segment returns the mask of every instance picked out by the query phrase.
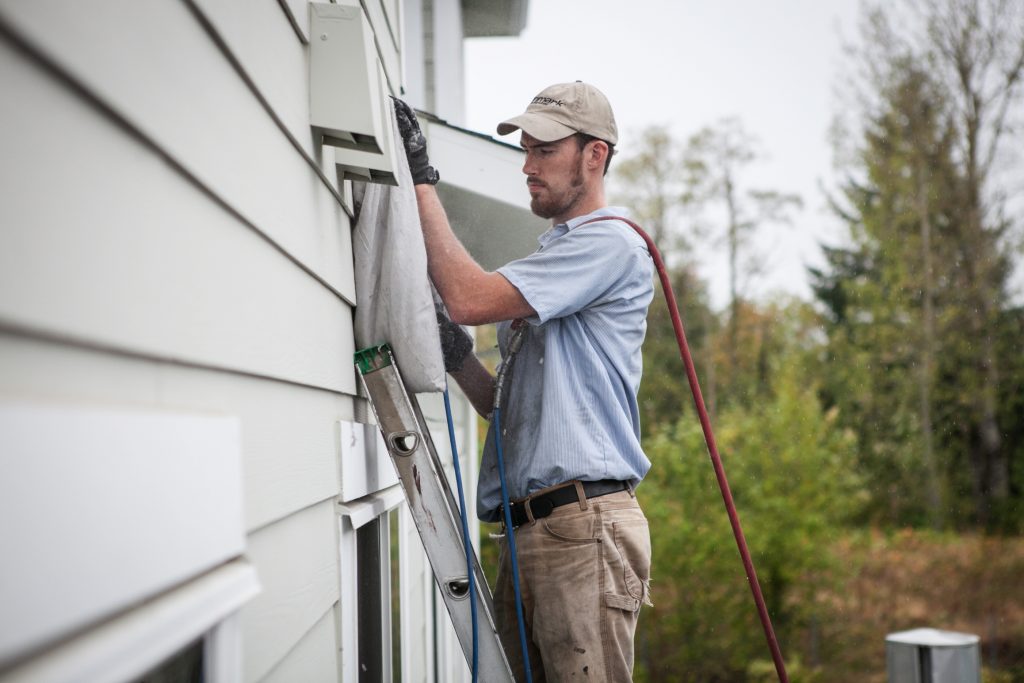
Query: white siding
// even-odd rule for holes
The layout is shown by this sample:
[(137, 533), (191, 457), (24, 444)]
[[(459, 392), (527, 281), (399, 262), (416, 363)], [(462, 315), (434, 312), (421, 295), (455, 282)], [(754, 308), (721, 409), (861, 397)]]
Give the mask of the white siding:
[(380, 0), (364, 0), (362, 4), (366, 10), (368, 18), (375, 35), (379, 55), (384, 68), (386, 77), (392, 94), (397, 96), (401, 94), (402, 74), (398, 37), (399, 29), (398, 18), (390, 9), (383, 6)]
[[(243, 437), (244, 496), (250, 528), (263, 523), (263, 529), (250, 535), (246, 554), (258, 572), (263, 591), (242, 613), (246, 680), (255, 680), (273, 666), (285, 653), (301, 644), (307, 631), (337, 602), (338, 581), (334, 495), (338, 492), (335, 425), (339, 417), (350, 417), (351, 399), (322, 391), (198, 368), (183, 367), (0, 333), (0, 394), (26, 396), (42, 402), (59, 400), (87, 405), (130, 405), (181, 410), (197, 410), (238, 415)], [(335, 662), (336, 648), (332, 641), (327, 651), (320, 645), (310, 644), (320, 658)], [(276, 496), (274, 481), (282, 484)], [(285, 517), (272, 525), (267, 520)], [(308, 508), (311, 501), (324, 501)]]
[[(349, 251), (350, 233), (337, 230), (342, 215), (336, 189), (295, 148), (185, 3), (102, 0), (86, 3), (46, 1), (10, 4), (3, 14), (39, 50), (155, 144), (225, 204), (349, 300), (354, 299), (351, 263), (337, 258), (337, 254)], [(289, 29), (279, 10), (274, 15), (284, 37)], [(302, 87), (308, 80), (305, 73), (290, 71)], [(75, 140), (62, 131), (65, 142)], [(51, 134), (61, 129), (51, 125)]]
[[(243, 525), (250, 533), (243, 551), (258, 575), (263, 590), (241, 613), (244, 680), (255, 681), (275, 671), (276, 679), (335, 680), (338, 668), (333, 618), (339, 587), (335, 497), (339, 491), (337, 423), (357, 417), (352, 328), (353, 285), (350, 222), (338, 193), (331, 155), (320, 155), (309, 130), (306, 50), (283, 5), (267, 0), (257, 3), (31, 3), (3, 5), (0, 18), (11, 37), (0, 37), (0, 80), (9, 96), (0, 99), (0, 185), (6, 189), (0, 221), (0, 396), (112, 411), (152, 410), (229, 416), (241, 428)], [(307, 24), (305, 3), (291, 3), (299, 29)], [(104, 610), (139, 609), (95, 595)], [(142, 580), (132, 566), (113, 567), (113, 575)], [(151, 509), (174, 520), (174, 504)], [(14, 577), (9, 560), (3, 578)]]
[(75, 636), (55, 650), (3, 670), (2, 679), (5, 683), (107, 683), (117, 681), (135, 681), (153, 667), (154, 662), (162, 661), (193, 641), (203, 639), (207, 681), (211, 683), (236, 683), (239, 679), (238, 608), (260, 590), (253, 569), (244, 561), (238, 560), (223, 565), (190, 582)]
[[(208, 21), (217, 37), (223, 41), (257, 96), (262, 99), (296, 146), (310, 159), (316, 159), (321, 152), (309, 130), (308, 63), (307, 46), (286, 20), (282, 22), (282, 6), (275, 0), (195, 0), (203, 18)], [(296, 2), (295, 7), (308, 35), (308, 11), (306, 2)], [(322, 164), (323, 172), (330, 178), (334, 177), (334, 167)]]
[[(351, 393), (355, 391), (350, 306), (172, 168), (53, 79), (43, 75), (20, 55), (0, 45), (0, 80), (19, 91), (19, 97), (0, 100), (0, 147), (5, 151), (0, 176), (6, 199), (0, 205), (0, 224), (5, 225), (0, 252), (0, 317), (15, 323), (164, 357), (233, 369)], [(332, 247), (324, 253), (338, 263), (351, 260), (351, 254)], [(334, 232), (347, 232), (347, 221), (333, 227)]]
[(462, 32), (462, 14), (460, 0), (401, 0), (404, 8), (405, 38), (406, 99), (414, 107), (428, 111), (455, 125), (463, 125), (465, 116)]
[(338, 502), (347, 503), (392, 486), (398, 482), (394, 467), (388, 456), (387, 448), (377, 426), (342, 420), (339, 424), (340, 456), (340, 475), (342, 486)]
[[(340, 423), (367, 420), (353, 365), (352, 310), (356, 302), (352, 265), (350, 187), (336, 183), (333, 149), (321, 149), (309, 126), (309, 7), (301, 0), (193, 0), (153, 2), (0, 2), (0, 188), (0, 400), (68, 405), (79, 411), (214, 415), (239, 427), (241, 455), (241, 523), (246, 545), (231, 549), (255, 569), (262, 591), (239, 614), (244, 681), (328, 681), (353, 670), (355, 652), (338, 652), (351, 628), (356, 595), (339, 567), (355, 560), (339, 548), (339, 495), (342, 489)], [(409, 677), (417, 667), (431, 681), (433, 651), (432, 579), (408, 522), (403, 527), (407, 617), (405, 646)], [(461, 43), (457, 1), (434, 16), (435, 47), (444, 51), (438, 74), (443, 113), (461, 120)], [(393, 91), (401, 93), (403, 26), (399, 0), (366, 0), (365, 5)], [(107, 624), (146, 622), (145, 599), (177, 605), (164, 580), (134, 592), (126, 601), (107, 601), (86, 618), (113, 617)], [(23, 651), (20, 667), (73, 659), (103, 628), (66, 620), (42, 635), (52, 639), (68, 628), (86, 626), (80, 637), (38, 657)], [(473, 418), (465, 400), (455, 399), (467, 483), (475, 480)], [(210, 579), (209, 562), (228, 558), (186, 564), (172, 578), (185, 588)], [(431, 419), (440, 452), (447, 452), (443, 422)], [(6, 557), (2, 580), (18, 575)], [(173, 516), (173, 503), (149, 511)], [(41, 533), (29, 518), (19, 530)], [(444, 661), (462, 657), (456, 642)], [(438, 416), (437, 398), (424, 409)], [(113, 476), (97, 464), (96, 477)]]
[(308, 4), (306, 0), (279, 0), (279, 4), (287, 17), (290, 24), (292, 24), (297, 36), (303, 43), (308, 44), (309, 40), (309, 21)]
[(404, 32), (404, 48), (402, 53), (406, 83), (403, 97), (413, 108), (424, 109), (427, 107), (425, 38), (423, 29), (424, 11), (423, 3), (429, 0), (402, 0)]
[(134, 406), (160, 410), (188, 411), (237, 416), (242, 436), (243, 497), (246, 529), (255, 530), (316, 502), (335, 496), (338, 491), (335, 421), (352, 418), (352, 397), (256, 378), (129, 357), (0, 333), (0, 395), (101, 406)]
[(0, 519), (8, 520), (0, 529), (0, 545), (8, 558), (0, 588), (0, 664), (17, 656), (22, 650), (38, 646), (185, 581), (241, 554), (243, 548), (239, 424), (231, 418), (162, 411), (118, 410), (24, 401), (0, 401), (0, 468), (8, 475), (0, 478)]
[(264, 591), (242, 610), (242, 626), (244, 638), (244, 681), (259, 681), (329, 612), (339, 596), (337, 533), (337, 516), (334, 501), (326, 501), (289, 517), (250, 536), (248, 555), (257, 568)]
[(301, 642), (281, 660), (279, 664), (263, 679), (264, 683), (326, 683), (339, 680), (336, 653), (336, 627), (334, 612), (330, 611), (322, 617)]

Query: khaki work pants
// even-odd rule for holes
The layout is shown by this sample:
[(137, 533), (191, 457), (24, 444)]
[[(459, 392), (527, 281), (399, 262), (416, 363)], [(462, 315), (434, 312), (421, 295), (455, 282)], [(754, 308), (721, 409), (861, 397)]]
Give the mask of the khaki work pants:
[[(551, 515), (515, 529), (523, 607), (532, 677), (536, 683), (574, 681), (619, 683), (632, 680), (634, 634), (641, 604), (651, 604), (649, 593), (651, 550), (648, 522), (631, 492), (624, 491), (588, 500), (585, 511), (578, 502), (556, 508)], [(494, 597), (498, 627), (517, 681), (525, 680), (516, 615), (508, 545), (502, 535), (498, 577)]]

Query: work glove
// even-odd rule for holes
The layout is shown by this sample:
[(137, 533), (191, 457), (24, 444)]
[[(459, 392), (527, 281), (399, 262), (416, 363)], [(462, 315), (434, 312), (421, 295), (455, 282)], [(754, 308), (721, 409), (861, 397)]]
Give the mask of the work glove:
[(472, 339), (462, 327), (449, 319), (442, 305), (438, 303), (435, 307), (442, 352), (446, 372), (451, 373), (461, 370), (466, 357), (472, 352), (473, 344)]
[(413, 109), (401, 99), (393, 97), (397, 122), (399, 131), (402, 137), (409, 166), (414, 184), (425, 184), (436, 185), (439, 180), (439, 172), (430, 165), (426, 147), (426, 139), (421, 129)]

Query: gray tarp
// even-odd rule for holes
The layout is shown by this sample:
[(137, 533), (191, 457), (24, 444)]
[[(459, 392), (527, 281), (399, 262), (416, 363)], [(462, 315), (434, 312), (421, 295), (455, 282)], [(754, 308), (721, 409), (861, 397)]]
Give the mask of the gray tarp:
[(401, 150), (401, 138), (392, 114), (392, 129), (398, 149), (397, 187), (371, 183), (353, 183), (359, 213), (353, 235), (353, 246), (357, 303), (355, 314), (355, 340), (357, 350), (387, 342), (391, 346), (408, 389), (414, 393), (444, 391), (446, 381), (431, 287), (428, 277), (426, 256), (412, 180), (406, 159)]

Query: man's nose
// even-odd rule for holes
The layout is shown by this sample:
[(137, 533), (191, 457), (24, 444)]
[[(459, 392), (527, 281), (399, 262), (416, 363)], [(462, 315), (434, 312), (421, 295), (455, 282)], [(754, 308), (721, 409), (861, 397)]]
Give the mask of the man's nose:
[(536, 167), (535, 166), (533, 155), (528, 152), (525, 157), (524, 163), (522, 169), (523, 173), (527, 175), (535, 175)]

